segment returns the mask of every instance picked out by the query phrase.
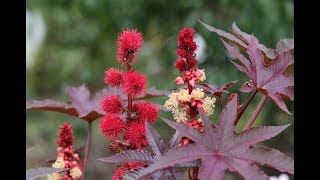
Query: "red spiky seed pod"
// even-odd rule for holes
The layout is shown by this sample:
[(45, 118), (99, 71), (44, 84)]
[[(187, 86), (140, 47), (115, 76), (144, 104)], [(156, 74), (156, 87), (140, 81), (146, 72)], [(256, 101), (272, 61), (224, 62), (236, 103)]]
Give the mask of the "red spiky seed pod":
[(153, 123), (157, 120), (158, 116), (158, 114), (159, 110), (157, 106), (149, 102), (137, 102), (139, 103), (135, 103), (132, 108), (135, 113), (136, 119), (142, 123), (145, 121), (147, 121), (151, 123)]
[(128, 129), (125, 134), (124, 137), (124, 139), (128, 140), (131, 145), (137, 149), (141, 149), (147, 146), (148, 144), (148, 140), (147, 142), (145, 127), (144, 123), (135, 122), (131, 122)]
[(134, 96), (140, 95), (145, 92), (145, 89), (147, 84), (146, 77), (142, 74), (137, 72), (129, 71), (124, 77), (124, 83), (122, 87), (123, 91), (127, 94), (130, 94)]
[(131, 170), (135, 170), (139, 169), (139, 168), (144, 166), (146, 164), (142, 162), (128, 162), (130, 163), (126, 163), (122, 166), (125, 168)]
[(112, 175), (112, 180), (121, 180), (122, 177), (127, 171), (124, 167), (120, 166), (118, 166), (114, 172), (113, 177)]
[(120, 87), (122, 85), (123, 81), (123, 72), (120, 70), (115, 68), (111, 68), (105, 71), (105, 76), (104, 80), (109, 86), (114, 87)]
[(139, 52), (141, 47), (142, 47), (143, 41), (142, 34), (136, 30), (133, 30), (127, 29), (120, 32), (118, 37), (117, 44), (118, 48), (117, 49), (117, 59), (120, 63), (127, 64), (131, 64), (135, 59), (135, 54)]
[(104, 117), (99, 123), (99, 132), (107, 138), (111, 139), (115, 138), (126, 129), (126, 126), (121, 117), (115, 114), (108, 114), (104, 116)]
[(103, 97), (100, 104), (103, 111), (107, 113), (121, 113), (123, 109), (120, 97), (117, 95), (107, 95)]

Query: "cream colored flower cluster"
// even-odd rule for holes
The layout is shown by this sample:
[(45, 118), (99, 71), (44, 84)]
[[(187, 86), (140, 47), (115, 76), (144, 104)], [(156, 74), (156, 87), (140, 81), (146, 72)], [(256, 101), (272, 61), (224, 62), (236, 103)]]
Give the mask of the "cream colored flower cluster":
[(211, 98), (212, 97), (205, 97), (205, 95), (203, 89), (197, 88), (191, 92), (191, 94), (188, 93), (188, 90), (184, 89), (182, 89), (176, 92), (174, 92), (169, 95), (169, 99), (165, 102), (164, 106), (172, 111), (173, 115), (173, 118), (178, 122), (187, 121), (186, 117), (187, 113), (185, 113), (189, 110), (189, 106), (185, 104), (190, 103), (192, 107), (193, 106), (201, 107), (203, 108), (206, 115), (207, 116), (213, 115), (216, 99), (215, 97)]
[[(81, 177), (82, 173), (82, 172), (78, 166), (73, 167), (70, 171), (70, 176), (74, 179), (79, 179)], [(54, 164), (51, 166), (54, 168), (65, 168), (65, 163), (63, 158), (62, 157), (58, 157)], [(55, 173), (51, 174), (47, 176), (47, 180), (60, 180), (62, 178), (60, 174), (58, 173)]]

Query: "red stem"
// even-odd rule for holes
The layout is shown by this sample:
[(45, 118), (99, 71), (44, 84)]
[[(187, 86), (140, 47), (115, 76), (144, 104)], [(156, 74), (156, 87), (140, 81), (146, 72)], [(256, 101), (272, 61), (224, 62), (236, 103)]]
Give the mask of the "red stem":
[(220, 103), (221, 109), (222, 112), (223, 108), (222, 96), (219, 96)]
[(87, 141), (85, 151), (84, 161), (83, 166), (83, 170), (81, 180), (84, 180), (84, 178), (86, 167), (87, 162), (89, 154), (91, 142), (91, 132), (92, 122), (88, 122), (88, 128)]
[(245, 127), (243, 131), (244, 131), (250, 128), (253, 124), (260, 112), (261, 112), (262, 108), (264, 105), (267, 99), (267, 97), (265, 94), (260, 101), (255, 111), (249, 120)]
[(237, 115), (237, 117), (234, 123), (234, 125), (237, 125), (238, 122), (246, 109), (254, 97), (258, 91), (256, 89), (251, 95), (247, 101), (241, 109), (241, 110)]
[[(128, 104), (127, 108), (128, 112), (127, 111), (128, 117), (131, 117), (132, 103), (132, 94), (128, 94), (127, 99), (128, 97)], [(128, 74), (131, 70), (131, 66), (128, 62), (126, 65), (127, 69), (127, 72)]]

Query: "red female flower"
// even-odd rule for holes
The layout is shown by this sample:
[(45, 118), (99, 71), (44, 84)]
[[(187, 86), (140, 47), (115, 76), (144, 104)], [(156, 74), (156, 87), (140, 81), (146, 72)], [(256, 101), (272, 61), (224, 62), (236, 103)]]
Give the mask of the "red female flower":
[(135, 113), (136, 119), (142, 123), (144, 123), (144, 121), (147, 121), (152, 123), (156, 121), (158, 117), (158, 111), (159, 111), (158, 107), (151, 103), (147, 102), (139, 102), (135, 104), (134, 104), (132, 108)]
[(111, 68), (106, 71), (105, 72), (105, 77), (104, 79), (105, 83), (109, 84), (109, 86), (114, 87), (120, 87), (122, 85), (123, 81), (123, 72), (120, 70), (115, 68)]
[(147, 146), (148, 144), (148, 140), (147, 142), (145, 127), (144, 123), (134, 122), (132, 122), (129, 127), (127, 131), (124, 136), (124, 139), (128, 140), (132, 145), (134, 147), (138, 149), (141, 149)]
[(107, 113), (121, 113), (123, 109), (120, 98), (118, 95), (106, 95), (101, 101), (101, 109)]
[(141, 94), (145, 92), (145, 90), (147, 83), (145, 76), (142, 74), (137, 72), (129, 71), (124, 77), (124, 83), (122, 87), (123, 91), (127, 94), (131, 94), (134, 96), (140, 95)]
[(64, 126), (59, 126), (60, 130), (58, 132), (58, 136), (57, 143), (60, 147), (64, 148), (71, 147), (73, 144), (73, 138), (72, 133), (73, 135), (72, 127), (71, 125), (65, 122), (63, 125)]
[(115, 138), (121, 133), (125, 130), (126, 126), (122, 119), (117, 115), (113, 114), (106, 114), (103, 119), (100, 121), (99, 126), (100, 133), (104, 135), (106, 138), (110, 138), (111, 139)]
[(185, 71), (187, 69), (187, 65), (186, 61), (180, 58), (176, 61), (175, 68), (176, 66), (176, 70), (177, 69), (181, 72)]
[(142, 34), (136, 30), (132, 30), (126, 29), (128, 30), (123, 30), (123, 31), (119, 33), (119, 36), (117, 42), (118, 49), (117, 50), (117, 59), (120, 63), (124, 63), (131, 64), (135, 59), (135, 54), (139, 52), (139, 50), (142, 46), (143, 41)]
[(122, 177), (127, 171), (124, 167), (120, 166), (118, 166), (115, 171), (112, 177), (112, 180), (121, 180)]
[[(178, 36), (178, 47), (176, 52), (180, 57), (177, 62), (176, 64), (176, 68), (180, 71), (189, 70), (194, 67), (197, 66), (197, 60), (195, 59), (195, 55), (194, 51), (196, 50), (197, 46), (195, 42), (194, 41), (194, 34), (195, 30), (194, 29), (185, 27), (185, 28), (181, 30)], [(183, 63), (180, 58), (187, 60), (185, 62), (186, 64)]]

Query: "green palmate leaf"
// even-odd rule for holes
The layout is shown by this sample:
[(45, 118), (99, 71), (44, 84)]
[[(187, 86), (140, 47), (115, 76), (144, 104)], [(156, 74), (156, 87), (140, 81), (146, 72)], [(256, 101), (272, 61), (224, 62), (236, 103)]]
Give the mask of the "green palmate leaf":
[(196, 143), (179, 146), (169, 150), (159, 157), (148, 167), (136, 173), (134, 177), (137, 179), (143, 178), (160, 169), (165, 169), (182, 163), (200, 159), (201, 161), (198, 178), (202, 180), (223, 179), (225, 170), (229, 169), (231, 171), (236, 172), (246, 179), (263, 179), (268, 180), (269, 178), (263, 171), (258, 168), (257, 164), (270, 166), (283, 172), (287, 172), (293, 174), (294, 170), (294, 163), (293, 159), (285, 155), (279, 151), (271, 148), (255, 146), (255, 144), (271, 138), (277, 135), (290, 125), (276, 126), (266, 126), (251, 128), (239, 134), (234, 133), (234, 122), (236, 118), (237, 110), (237, 102), (238, 98), (236, 95), (224, 108), (219, 117), (217, 124), (212, 124), (201, 109), (199, 109), (200, 116), (204, 124), (204, 132), (201, 133), (194, 129), (190, 128), (186, 125), (163, 119), (166, 123), (184, 136), (188, 137)]
[(69, 169), (54, 168), (43, 167), (39, 168), (33, 169), (28, 169), (26, 172), (26, 180), (33, 180), (40, 177), (46, 176), (51, 174), (56, 173), (62, 172), (67, 170)]

